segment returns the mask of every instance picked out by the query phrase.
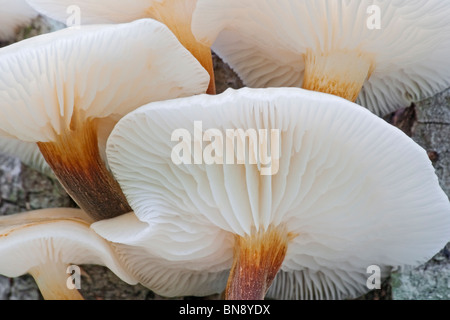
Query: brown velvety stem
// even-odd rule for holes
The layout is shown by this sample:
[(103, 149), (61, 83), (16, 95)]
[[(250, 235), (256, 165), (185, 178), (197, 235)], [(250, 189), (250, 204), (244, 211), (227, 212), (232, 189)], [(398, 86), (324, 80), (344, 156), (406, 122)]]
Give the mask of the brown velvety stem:
[(280, 268), (284, 260), (287, 250), (289, 241), (294, 237), (284, 229), (286, 228), (279, 227), (266, 230), (261, 230), (245, 237), (240, 236), (236, 236), (235, 241), (233, 264), (229, 276), (225, 292), (225, 300), (263, 300), (268, 290)]
[(56, 141), (43, 143), (39, 141), (38, 145), (44, 157), (65, 189), (75, 202), (92, 218), (97, 221), (115, 217), (128, 212), (132, 211), (118, 183), (107, 168), (99, 153), (97, 135), (97, 125), (95, 121), (88, 121), (72, 127), (62, 134), (58, 136)]
[(341, 97), (350, 101), (355, 102), (365, 82), (371, 75), (374, 69), (374, 60), (372, 56), (358, 51), (341, 51), (326, 53), (318, 53), (308, 50), (305, 56), (305, 68), (303, 88), (309, 90), (331, 94)]
[(148, 8), (147, 12), (147, 16), (163, 23), (173, 32), (180, 42), (200, 63), (208, 72), (210, 76), (210, 81), (208, 89), (206, 93), (211, 94), (216, 94), (214, 70), (212, 57), (211, 48), (197, 41), (191, 30), (192, 16), (198, 0), (165, 0), (160, 2), (157, 2)]

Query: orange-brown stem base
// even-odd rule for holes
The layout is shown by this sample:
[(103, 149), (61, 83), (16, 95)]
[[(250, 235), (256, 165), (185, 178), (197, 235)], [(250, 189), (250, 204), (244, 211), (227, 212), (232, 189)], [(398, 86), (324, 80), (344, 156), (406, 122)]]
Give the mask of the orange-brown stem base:
[(289, 241), (295, 237), (283, 227), (270, 228), (267, 230), (261, 230), (244, 237), (240, 236), (235, 236), (234, 258), (225, 292), (225, 300), (263, 300), (269, 288), (280, 268), (285, 258)]

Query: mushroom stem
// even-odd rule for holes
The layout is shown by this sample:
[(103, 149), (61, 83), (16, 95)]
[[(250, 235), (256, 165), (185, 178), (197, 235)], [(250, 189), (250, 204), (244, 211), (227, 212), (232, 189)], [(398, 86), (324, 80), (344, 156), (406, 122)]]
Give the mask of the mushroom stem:
[(56, 263), (48, 262), (48, 263), (38, 266), (32, 268), (29, 272), (35, 280), (37, 285), (39, 288), (42, 295), (45, 300), (85, 300), (76, 288), (72, 289), (69, 288), (68, 283), (71, 280), (70, 275), (67, 271), (68, 265), (64, 263)]
[(236, 235), (235, 240), (233, 263), (228, 280), (225, 292), (225, 300), (263, 300), (271, 284), (279, 270), (285, 258), (289, 241), (294, 237), (284, 227), (270, 228), (267, 230), (259, 230), (251, 235), (241, 236)]
[(197, 41), (191, 30), (192, 20), (192, 16), (197, 4), (197, 0), (164, 0), (160, 2), (157, 2), (148, 8), (147, 12), (147, 16), (163, 23), (173, 32), (183, 46), (192, 53), (192, 54), (208, 72), (210, 76), (210, 82), (206, 94), (216, 94), (214, 70), (212, 57), (211, 48)]
[(373, 58), (369, 55), (359, 51), (341, 51), (329, 53), (315, 53), (311, 50), (307, 50), (305, 57), (305, 68), (303, 88), (309, 90), (327, 93), (339, 96), (353, 102), (355, 102), (362, 88), (364, 83), (371, 75), (375, 67)]
[(115, 217), (128, 212), (132, 211), (118, 183), (107, 168), (100, 155), (98, 146), (97, 129), (97, 121), (88, 121), (84, 123), (79, 123), (73, 120), (70, 128), (57, 137), (56, 141), (50, 142), (38, 142), (39, 149), (59, 180), (73, 200), (92, 218), (97, 221)]

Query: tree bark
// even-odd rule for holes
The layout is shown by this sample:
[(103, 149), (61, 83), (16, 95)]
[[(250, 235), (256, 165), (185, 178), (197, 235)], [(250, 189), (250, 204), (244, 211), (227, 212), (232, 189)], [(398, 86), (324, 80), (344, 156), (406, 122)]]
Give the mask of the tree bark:
[(415, 104), (416, 116), (416, 122), (412, 128), (412, 138), (427, 151), (429, 156), (433, 163), (442, 188), (450, 198), (450, 89), (447, 90), (429, 99), (427, 99)]

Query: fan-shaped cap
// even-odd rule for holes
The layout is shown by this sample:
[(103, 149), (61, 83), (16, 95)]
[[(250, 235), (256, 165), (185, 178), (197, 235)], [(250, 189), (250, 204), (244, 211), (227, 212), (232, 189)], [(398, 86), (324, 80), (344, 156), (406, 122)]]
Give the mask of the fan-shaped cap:
[[(450, 14), (450, 4), (440, 0), (421, 0), (417, 1), (397, 0), (390, 1), (356, 0), (339, 0), (335, 1), (321, 0), (243, 0), (222, 1), (218, 0), (199, 0), (193, 18), (193, 33), (202, 41), (213, 45), (212, 49), (235, 69), (249, 87), (281, 87), (302, 86), (305, 67), (305, 58), (310, 52), (325, 55), (337, 51), (343, 58), (351, 51), (364, 55), (371, 65), (370, 78), (365, 81), (357, 102), (379, 115), (386, 114), (411, 103), (437, 93), (450, 86), (450, 64), (447, 57), (450, 50), (450, 26), (447, 21)], [(356, 59), (351, 58), (348, 64), (356, 63)]]
[(130, 0), (126, 1), (116, 0), (99, 0), (95, 1), (79, 0), (29, 0), (29, 3), (37, 10), (43, 14), (59, 21), (69, 26), (80, 24), (115, 23), (122, 23), (144, 18), (153, 18), (165, 24), (177, 37), (183, 46), (190, 51), (193, 55), (209, 73), (210, 77), (210, 82), (206, 93), (215, 94), (215, 89), (214, 68), (212, 59), (210, 46), (205, 46), (197, 41), (191, 30), (191, 25), (192, 15), (195, 8), (197, 0)]
[[(295, 88), (261, 89), (228, 90), (217, 97), (204, 95), (149, 104), (125, 116), (115, 127), (108, 141), (107, 154), (110, 165), (137, 217), (124, 217), (95, 223), (92, 227), (101, 235), (112, 242), (133, 246), (128, 258), (129, 267), (141, 282), (162, 295), (184, 295), (218, 291), (218, 280), (224, 289), (223, 274), (232, 267), (234, 236), (245, 237), (259, 231), (284, 228), (292, 235), (281, 269), (282, 273), (299, 275), (290, 289), (299, 291), (298, 286), (308, 286), (302, 298), (339, 298), (361, 294), (366, 290), (367, 267), (377, 263), (381, 268), (424, 262), (441, 249), (450, 238), (450, 203), (441, 188), (425, 151), (399, 130), (357, 105), (335, 96)], [(262, 174), (268, 164), (258, 151), (267, 147), (269, 132), (279, 133), (279, 142), (270, 139), (272, 167), (271, 174)], [(239, 146), (245, 145), (245, 138), (250, 146), (247, 159), (238, 165)], [(176, 275), (181, 286), (164, 287), (162, 279), (170, 279)], [(125, 233), (119, 228), (125, 224), (122, 219), (129, 219), (126, 225), (133, 229)], [(204, 277), (194, 277), (190, 283), (189, 276), (203, 271)], [(227, 159), (227, 146), (237, 153)], [(133, 261), (133, 254), (141, 257)], [(285, 296), (294, 297), (292, 291)], [(145, 263), (145, 253), (150, 263)], [(209, 155), (217, 162), (210, 162)]]
[(123, 115), (148, 102), (191, 95), (205, 92), (209, 81), (208, 74), (195, 59), (163, 24), (151, 19), (142, 19), (128, 24), (84, 26), (80, 30), (66, 29), (32, 38), (9, 46), (0, 50), (0, 133), (31, 142), (49, 142), (68, 127), (86, 119), (103, 118), (113, 115)]
[[(119, 278), (130, 284), (136, 284), (136, 280), (127, 273), (110, 244), (104, 239), (98, 236), (90, 227), (92, 220), (82, 211), (78, 209), (62, 208), (46, 209), (8, 216), (0, 217), (0, 251), (2, 258), (0, 262), (0, 274), (10, 277), (17, 277), (29, 273), (41, 277), (47, 267), (50, 273), (53, 265), (57, 266), (73, 264), (77, 265), (88, 264), (96, 264), (105, 266), (112, 270)], [(53, 276), (57, 280), (62, 280), (56, 275), (51, 273), (47, 279)], [(65, 280), (70, 276), (66, 274), (64, 282), (57, 285), (66, 286)], [(66, 269), (58, 270), (65, 275)]]
[(38, 12), (31, 8), (26, 2), (26, 0), (0, 0), (0, 7), (2, 8), (0, 11), (0, 40), (7, 41), (12, 39), (17, 31), (17, 28), (25, 25), (38, 16)]

